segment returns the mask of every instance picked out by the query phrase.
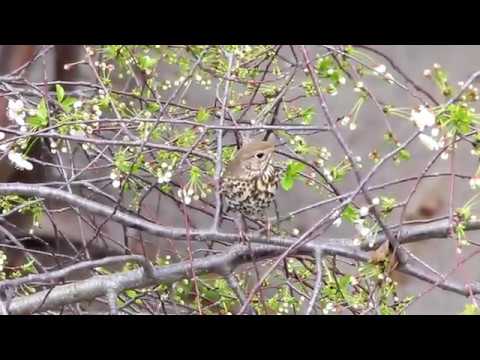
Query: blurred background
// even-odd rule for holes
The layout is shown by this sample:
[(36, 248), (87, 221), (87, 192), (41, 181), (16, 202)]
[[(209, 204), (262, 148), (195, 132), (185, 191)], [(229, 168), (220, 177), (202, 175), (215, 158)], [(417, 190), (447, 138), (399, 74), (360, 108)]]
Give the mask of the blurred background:
[[(474, 72), (480, 70), (480, 46), (380, 45), (369, 45), (389, 56), (402, 71), (434, 96), (441, 103), (442, 96), (432, 82), (423, 76), (423, 71), (438, 62), (448, 73), (451, 85), (465, 80)], [(77, 61), (83, 57), (83, 46), (55, 46), (45, 59), (45, 64), (36, 63), (27, 75), (32, 81), (56, 80), (75, 81), (94, 81), (90, 74), (81, 70), (65, 71), (64, 64)], [(352, 149), (367, 162), (369, 152), (378, 144), (380, 151), (386, 129), (379, 110), (370, 100), (362, 109), (359, 115), (358, 127), (355, 132), (343, 127), (342, 132)], [(447, 213), (446, 205), (448, 190), (448, 180), (427, 180), (421, 185), (408, 210), (408, 218), (415, 219), (441, 216)], [(408, 246), (415, 254), (441, 272), (449, 272), (458, 261), (455, 242), (444, 239), (434, 239)], [(468, 299), (435, 288), (409, 307), (408, 314), (455, 314), (461, 312)], [(390, 162), (370, 181), (370, 185), (382, 183), (403, 177), (419, 174), (434, 155), (428, 151), (418, 141), (408, 147), (412, 155), (412, 159), (397, 166)], [(32, 58), (40, 47), (23, 45), (13, 46), (2, 45), (0, 49), (0, 75), (8, 74)], [(388, 86), (380, 79), (369, 79), (368, 88), (382, 102), (399, 107), (412, 107), (417, 105), (413, 98), (397, 86)], [(295, 190), (288, 193), (281, 191), (278, 199), (280, 214), (311, 204), (314, 191), (304, 186), (297, 186)], [(351, 108), (355, 100), (353, 91), (344, 91), (337, 96), (328, 96), (328, 103), (335, 118), (343, 117)], [(161, 224), (183, 226), (183, 219), (178, 217), (178, 212), (169, 210), (169, 199), (151, 198), (148, 205), (152, 208), (161, 207)], [(463, 145), (459, 147), (455, 170), (461, 174), (473, 175), (478, 165), (468, 146)], [(214, 101), (214, 85), (211, 92), (193, 87), (184, 98), (191, 106), (210, 106)], [(330, 209), (323, 207), (295, 218), (289, 227), (304, 231)], [(452, 277), (460, 281), (468, 282), (480, 279), (480, 260), (474, 258)], [(402, 296), (417, 294), (432, 286), (423, 282), (397, 275), (396, 279), (400, 284)], [(462, 206), (473, 194), (467, 180), (456, 179), (455, 206)], [(325, 146), (332, 152), (332, 158), (340, 160), (344, 155), (334, 150), (337, 146), (332, 136), (320, 133), (309, 140), (314, 144)], [(383, 195), (403, 200), (414, 183), (410, 182), (375, 192), (375, 196)], [(393, 118), (391, 123), (399, 140), (404, 141), (412, 132), (412, 124)], [(301, 100), (298, 105), (315, 106), (317, 117), (312, 124), (323, 125), (324, 120), (317, 101), (310, 99)], [(328, 236), (335, 237), (353, 236), (353, 229), (343, 226), (329, 230)], [(64, 225), (63, 230), (75, 237), (78, 230), (65, 215), (62, 220)], [(166, 65), (158, 71), (166, 79), (174, 79), (176, 75), (171, 67)], [(448, 161), (439, 160), (430, 172), (448, 171)], [(211, 219), (195, 215), (194, 221), (198, 227), (209, 226)], [(0, 96), (0, 122), (5, 123), (5, 99)], [(339, 186), (341, 191), (348, 191), (354, 188), (355, 182), (349, 180)], [(109, 231), (114, 237), (121, 235), (121, 227), (109, 224)], [(394, 72), (384, 58), (371, 56), (387, 67), (387, 71)], [(150, 239), (159, 248), (170, 246), (167, 240), (159, 243), (157, 239)], [(325, 51), (316, 46), (309, 46), (312, 53)], [(468, 237), (474, 241), (478, 233), (470, 232)], [(49, 224), (44, 224), (44, 231), (48, 231)], [(368, 171), (369, 166), (365, 166), (364, 173)]]

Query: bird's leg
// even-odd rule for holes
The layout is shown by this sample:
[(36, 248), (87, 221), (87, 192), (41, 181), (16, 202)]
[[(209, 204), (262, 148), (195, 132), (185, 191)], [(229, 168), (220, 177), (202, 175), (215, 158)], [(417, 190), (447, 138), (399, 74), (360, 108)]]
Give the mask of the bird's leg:
[(235, 217), (235, 223), (239, 232), (241, 243), (246, 244), (248, 243), (248, 238), (246, 234), (247, 228), (246, 220), (242, 214), (240, 214), (239, 217)]
[(266, 232), (267, 239), (268, 238), (270, 238), (271, 232), (271, 224), (270, 220), (266, 211), (264, 211), (263, 214), (265, 218)]
[(276, 227), (278, 231), (280, 228), (280, 216), (277, 201), (274, 199), (273, 201), (275, 213), (276, 219)]

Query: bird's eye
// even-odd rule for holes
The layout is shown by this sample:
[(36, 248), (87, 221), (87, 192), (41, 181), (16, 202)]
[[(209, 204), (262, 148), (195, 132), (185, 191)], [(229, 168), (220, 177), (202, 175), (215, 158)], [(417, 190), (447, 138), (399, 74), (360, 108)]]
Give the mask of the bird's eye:
[(262, 159), (264, 157), (264, 153), (262, 152), (260, 152), (256, 154), (256, 156), (258, 159)]

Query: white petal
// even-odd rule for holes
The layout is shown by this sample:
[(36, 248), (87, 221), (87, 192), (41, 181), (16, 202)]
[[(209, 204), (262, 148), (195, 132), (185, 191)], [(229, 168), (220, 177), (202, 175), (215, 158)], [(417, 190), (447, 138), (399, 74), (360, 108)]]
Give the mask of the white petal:
[(378, 65), (378, 66), (374, 68), (374, 71), (379, 74), (382, 74), (386, 72), (386, 66), (383, 64), (382, 64)]
[(360, 210), (360, 216), (364, 217), (368, 215), (369, 213), (369, 208), (364, 206), (365, 207), (361, 207)]
[(419, 137), (419, 138), (421, 141), (429, 150), (434, 151), (439, 150), (440, 146), (440, 145), (436, 140), (429, 136), (424, 134), (420, 134)]
[(33, 164), (30, 162), (24, 159), (23, 158), (21, 162), (20, 165), (21, 163), (21, 168), (29, 171), (33, 170)]
[(411, 113), (411, 120), (415, 122), (418, 128), (423, 131), (423, 130), (426, 126), (429, 127), (433, 126), (435, 123), (435, 115), (432, 111), (425, 107), (426, 106), (421, 105), (418, 110), (412, 110)]

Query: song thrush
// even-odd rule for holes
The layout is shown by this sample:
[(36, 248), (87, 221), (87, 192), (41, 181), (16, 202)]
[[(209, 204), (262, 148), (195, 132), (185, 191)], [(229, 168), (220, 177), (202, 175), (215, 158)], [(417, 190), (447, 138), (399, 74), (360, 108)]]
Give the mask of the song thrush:
[(227, 211), (232, 210), (249, 217), (258, 218), (265, 213), (265, 210), (270, 206), (274, 199), (280, 176), (280, 170), (272, 165), (272, 157), (274, 150), (274, 142), (254, 140), (250, 143), (242, 147), (231, 162), (226, 168), (222, 177), (222, 191), (224, 195), (227, 207)]

